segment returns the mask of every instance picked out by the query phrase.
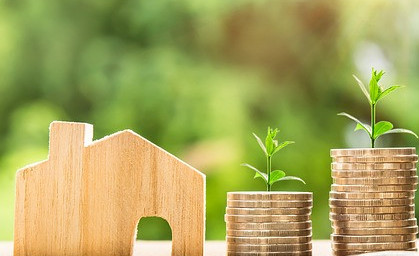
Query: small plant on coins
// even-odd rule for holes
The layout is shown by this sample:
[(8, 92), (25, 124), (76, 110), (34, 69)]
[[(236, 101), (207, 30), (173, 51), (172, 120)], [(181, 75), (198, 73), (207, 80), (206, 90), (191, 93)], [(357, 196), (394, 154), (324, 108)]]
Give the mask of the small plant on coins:
[(260, 147), (263, 151), (266, 157), (266, 162), (267, 164), (265, 173), (250, 165), (251, 164), (244, 163), (241, 165), (247, 167), (256, 172), (254, 178), (260, 178), (264, 181), (266, 185), (267, 191), (271, 191), (273, 184), (280, 181), (290, 180), (294, 180), (299, 181), (305, 184), (304, 180), (300, 178), (293, 176), (286, 176), (285, 172), (281, 170), (272, 170), (272, 157), (282, 149), (289, 145), (295, 143), (292, 141), (285, 141), (281, 143), (278, 143), (278, 140), (275, 139), (279, 131), (278, 129), (272, 129), (268, 127), (267, 135), (264, 144), (262, 141), (254, 132), (253, 134), (257, 141)]
[(379, 101), (394, 91), (402, 87), (403, 86), (395, 85), (391, 86), (385, 89), (378, 84), (385, 72), (381, 70), (382, 71), (377, 72), (373, 67), (371, 79), (369, 85), (369, 91), (359, 78), (353, 75), (359, 86), (366, 97), (370, 105), (371, 113), (371, 121), (370, 125), (363, 123), (353, 116), (346, 113), (340, 113), (337, 115), (345, 116), (350, 119), (356, 122), (357, 124), (354, 131), (363, 130), (367, 133), (371, 140), (371, 148), (374, 148), (376, 140), (381, 136), (386, 134), (397, 133), (407, 133), (412, 135), (418, 138), (418, 135), (412, 131), (405, 129), (398, 128), (393, 130), (393, 123), (386, 121), (380, 121), (376, 123), (376, 106)]

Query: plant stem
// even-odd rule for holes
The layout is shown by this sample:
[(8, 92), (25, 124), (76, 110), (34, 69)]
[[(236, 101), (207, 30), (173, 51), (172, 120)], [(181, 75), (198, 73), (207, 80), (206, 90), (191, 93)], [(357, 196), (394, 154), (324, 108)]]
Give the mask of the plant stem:
[(271, 156), (268, 156), (267, 159), (267, 174), (268, 178), (267, 187), (267, 191), (270, 192), (271, 190), (270, 180), (271, 172)]
[(374, 148), (375, 146), (375, 142), (374, 135), (375, 131), (376, 115), (376, 106), (375, 104), (371, 104), (371, 135), (371, 147)]

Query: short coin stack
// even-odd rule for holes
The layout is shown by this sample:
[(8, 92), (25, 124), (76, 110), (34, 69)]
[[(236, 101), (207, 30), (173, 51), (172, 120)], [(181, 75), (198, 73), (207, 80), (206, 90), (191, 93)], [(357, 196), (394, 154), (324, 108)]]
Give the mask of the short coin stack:
[(227, 196), (227, 205), (225, 219), (227, 227), (227, 255), (236, 256), (274, 256), (287, 255), (312, 256), (312, 226), (311, 219), (312, 199), (313, 201), (312, 193), (302, 192), (230, 192)]
[(392, 149), (354, 149), (332, 150), (331, 155), (333, 159), (332, 168), (333, 183), (330, 194), (330, 219), (332, 223), (333, 231), (331, 238), (334, 255), (354, 255), (367, 252), (386, 251), (416, 251), (416, 237), (418, 230), (415, 214), (414, 197), (418, 181), (416, 170), (417, 157), (415, 148), (394, 148)]

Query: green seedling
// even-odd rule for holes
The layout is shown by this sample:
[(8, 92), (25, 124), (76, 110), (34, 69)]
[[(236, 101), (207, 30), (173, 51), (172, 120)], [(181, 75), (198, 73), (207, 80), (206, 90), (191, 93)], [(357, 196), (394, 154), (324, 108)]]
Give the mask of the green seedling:
[(263, 151), (266, 157), (267, 166), (266, 173), (261, 171), (254, 167), (246, 163), (244, 163), (241, 165), (247, 167), (256, 172), (254, 178), (261, 178), (266, 183), (267, 191), (271, 191), (272, 185), (277, 182), (281, 181), (290, 180), (296, 180), (301, 182), (305, 184), (305, 182), (300, 178), (292, 176), (286, 176), (285, 172), (281, 170), (276, 170), (272, 171), (272, 157), (282, 149), (287, 146), (294, 143), (293, 141), (287, 141), (280, 143), (275, 139), (279, 130), (277, 129), (272, 129), (268, 127), (267, 135), (264, 144), (262, 141), (254, 132), (253, 134), (257, 141), (260, 147)]
[(376, 140), (381, 136), (386, 134), (399, 133), (405, 133), (410, 134), (418, 138), (418, 135), (412, 131), (405, 129), (398, 128), (393, 130), (393, 123), (386, 121), (380, 121), (376, 124), (376, 106), (379, 101), (394, 91), (402, 87), (403, 86), (395, 85), (391, 86), (384, 90), (378, 83), (384, 74), (384, 71), (377, 72), (373, 67), (372, 72), (372, 76), (369, 85), (369, 92), (367, 88), (360, 79), (353, 75), (359, 86), (366, 97), (370, 105), (371, 111), (371, 124), (369, 125), (363, 123), (356, 118), (346, 113), (340, 113), (337, 115), (345, 116), (350, 119), (357, 123), (355, 131), (359, 130), (363, 130), (367, 133), (371, 140), (371, 147), (374, 148)]

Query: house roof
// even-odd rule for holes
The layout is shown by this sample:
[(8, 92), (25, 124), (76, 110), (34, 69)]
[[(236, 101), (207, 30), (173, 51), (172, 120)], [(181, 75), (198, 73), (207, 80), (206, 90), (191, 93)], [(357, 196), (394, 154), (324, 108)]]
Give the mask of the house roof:
[[(111, 140), (116, 139), (120, 137), (125, 137), (127, 136), (132, 137), (132, 140), (137, 140), (143, 143), (147, 143), (165, 154), (166, 156), (175, 160), (204, 177), (206, 176), (201, 172), (196, 169), (180, 159), (167, 151), (153, 143), (140, 135), (129, 129), (125, 129), (127, 130), (120, 131), (104, 137), (97, 140), (92, 141), (88, 141), (93, 134), (87, 134), (87, 140), (85, 140), (84, 148), (92, 148), (98, 146)], [(49, 159), (50, 151), (47, 160), (44, 160), (27, 165), (25, 167), (21, 168), (16, 172), (18, 172), (38, 166), (38, 165), (47, 163)], [(57, 121), (52, 122), (50, 127), (55, 124), (59, 124), (63, 125), (67, 124), (69, 125), (80, 124), (85, 125), (93, 130), (90, 124), (84, 123), (65, 122)], [(50, 130), (50, 137), (51, 135), (51, 127)]]

